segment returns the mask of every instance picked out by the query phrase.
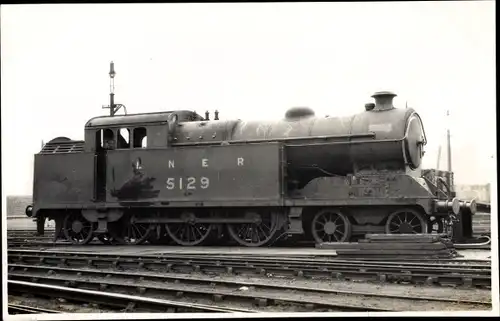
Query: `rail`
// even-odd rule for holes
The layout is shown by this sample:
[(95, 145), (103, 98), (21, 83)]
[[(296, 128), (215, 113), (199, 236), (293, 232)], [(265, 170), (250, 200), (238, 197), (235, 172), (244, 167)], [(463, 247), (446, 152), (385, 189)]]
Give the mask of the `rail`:
[(52, 310), (43, 308), (35, 307), (8, 303), (8, 308), (9, 314), (54, 314), (61, 313), (61, 311), (56, 310)]
[(483, 287), (491, 287), (491, 262), (485, 261), (475, 264), (467, 264), (449, 261), (445, 264), (426, 262), (389, 262), (342, 260), (313, 260), (309, 258), (243, 257), (212, 257), (208, 255), (179, 256), (139, 255), (93, 254), (77, 252), (63, 252), (51, 251), (43, 252), (31, 250), (8, 250), (8, 264), (45, 264), (55, 266), (118, 268), (137, 268), (170, 272), (179, 272), (190, 273), (195, 272), (241, 274), (250, 275), (275, 275), (311, 278), (378, 280), (389, 282), (407, 281), (412, 283), (443, 284), (450, 284)]
[(89, 302), (123, 308), (130, 309), (144, 309), (162, 312), (166, 312), (173, 309), (176, 312), (207, 312), (230, 313), (251, 313), (256, 311), (245, 309), (219, 307), (211, 305), (207, 305), (166, 300), (116, 293), (83, 289), (78, 289), (54, 285), (33, 283), (24, 281), (8, 280), (8, 292), (27, 293), (52, 297), (67, 297), (74, 301)]

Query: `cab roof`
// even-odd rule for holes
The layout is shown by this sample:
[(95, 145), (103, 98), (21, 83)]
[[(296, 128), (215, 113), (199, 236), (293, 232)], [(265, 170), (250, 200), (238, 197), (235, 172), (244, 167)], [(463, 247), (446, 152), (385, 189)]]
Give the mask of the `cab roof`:
[(179, 110), (177, 111), (170, 111), (147, 113), (123, 115), (107, 116), (99, 116), (92, 118), (86, 123), (85, 128), (96, 128), (121, 126), (126, 125), (149, 124), (167, 123), (170, 115), (173, 114), (177, 114), (179, 122), (196, 121), (204, 120), (203, 118), (195, 112), (186, 110)]

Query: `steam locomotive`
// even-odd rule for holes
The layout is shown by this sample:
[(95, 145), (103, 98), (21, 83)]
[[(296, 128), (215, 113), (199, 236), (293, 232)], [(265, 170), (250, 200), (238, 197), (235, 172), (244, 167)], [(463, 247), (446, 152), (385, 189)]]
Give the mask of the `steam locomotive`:
[(455, 199), (452, 173), (421, 169), (426, 137), (421, 118), (413, 108), (400, 109), (393, 106), (394, 93), (378, 92), (373, 95), (375, 103), (366, 104), (364, 111), (348, 117), (318, 117), (310, 108), (298, 107), (289, 109), (282, 120), (272, 121), (219, 120), (217, 111), (213, 120), (188, 110), (95, 117), (86, 122), (84, 141), (60, 137), (50, 140), (35, 157), (34, 168), (33, 204), (26, 209), (26, 215), (37, 221), (38, 232), (43, 234), (45, 219), (55, 220), (56, 237), (66, 239), (75, 244), (87, 244), (96, 237), (104, 243), (135, 244), (164, 241), (183, 246), (196, 246), (227, 239), (244, 246), (269, 246), (278, 240), (297, 235), (315, 242), (347, 242), (368, 233), (450, 233), (457, 239), (472, 236), (472, 216), (476, 211), (476, 201)]

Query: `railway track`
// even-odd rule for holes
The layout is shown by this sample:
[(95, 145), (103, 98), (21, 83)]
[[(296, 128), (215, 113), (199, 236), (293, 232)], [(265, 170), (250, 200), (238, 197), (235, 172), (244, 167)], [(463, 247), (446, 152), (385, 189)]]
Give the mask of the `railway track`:
[(104, 290), (115, 293), (139, 293), (144, 296), (157, 298), (166, 296), (186, 300), (206, 300), (205, 305), (210, 303), (258, 306), (264, 313), (268, 307), (272, 309), (278, 306), (296, 307), (317, 311), (408, 311), (464, 309), (469, 310), (484, 310), (491, 309), (491, 302), (482, 300), (459, 299), (461, 305), (457, 305), (457, 299), (448, 298), (401, 295), (348, 291), (329, 288), (308, 287), (286, 284), (278, 284), (263, 280), (256, 281), (228, 280), (222, 280), (204, 276), (181, 276), (177, 274), (156, 274), (152, 273), (95, 269), (97, 268), (75, 268), (31, 265), (9, 264), (9, 279), (16, 280), (29, 280), (54, 285), (91, 290)]
[(8, 306), (8, 310), (9, 314), (54, 314), (61, 313), (61, 311), (42, 308), (23, 305), (9, 303)]
[[(50, 240), (30, 239), (21, 238), (17, 238), (12, 240), (8, 240), (8, 248), (32, 248), (47, 247), (51, 247), (72, 246), (71, 242), (64, 241), (60, 241), (54, 242)], [(474, 249), (483, 250), (491, 250), (491, 244), (490, 243), (486, 244), (455, 244), (455, 247), (460, 250)], [(97, 241), (93, 241), (95, 242), (90, 243), (84, 246), (107, 246)], [(311, 248), (314, 245), (309, 244)]]
[(138, 255), (94, 254), (76, 252), (69, 252), (22, 250), (11, 250), (8, 251), (8, 264), (34, 264), (52, 266), (83, 267), (155, 270), (165, 272), (191, 273), (196, 272), (218, 274), (249, 275), (269, 275), (290, 277), (317, 278), (393, 282), (407, 282), (416, 284), (443, 285), (449, 284), (473, 287), (491, 288), (491, 263), (487, 261), (477, 262), (473, 264), (419, 262), (390, 262), (339, 260), (312, 260), (308, 258), (282, 258), (239, 256), (234, 257), (228, 256), (192, 255), (170, 255), (166, 256)]
[[(36, 236), (35, 231), (27, 230), (29, 231), (21, 230), (12, 230), (8, 232), (7, 244), (9, 248), (19, 248), (44, 247), (73, 246), (69, 241), (63, 240), (53, 241), (54, 235), (52, 231), (42, 236)], [(466, 243), (460, 244), (455, 244), (456, 249), (463, 250), (471, 249), (484, 250), (491, 250), (490, 234), (475, 235), (476, 240), (471, 244)], [(290, 244), (284, 243), (282, 244), (288, 246), (309, 247), (314, 247), (314, 243), (302, 241), (304, 242)], [(90, 246), (103, 245), (100, 241), (94, 240), (89, 244), (84, 246)], [(146, 245), (152, 245), (147, 243), (146, 243)], [(279, 248), (279, 245), (275, 246)]]
[(158, 312), (205, 312), (228, 313), (253, 313), (258, 311), (253, 310), (224, 307), (219, 307), (212, 305), (207, 305), (183, 302), (138, 296), (119, 293), (114, 293), (107, 291), (99, 291), (88, 289), (74, 288), (49, 284), (42, 284), (8, 279), (8, 289), (9, 293), (29, 294), (54, 298), (69, 298), (73, 301), (82, 302), (89, 302), (111, 307), (124, 309), (129, 312), (151, 311)]

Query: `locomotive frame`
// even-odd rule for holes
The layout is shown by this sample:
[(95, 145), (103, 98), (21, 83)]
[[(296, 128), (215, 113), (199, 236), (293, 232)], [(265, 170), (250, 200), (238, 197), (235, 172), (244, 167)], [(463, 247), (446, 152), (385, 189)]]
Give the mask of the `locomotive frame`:
[[(190, 111), (182, 110), (141, 114), (95, 117), (85, 124), (85, 138), (82, 142), (59, 137), (47, 143), (35, 157), (33, 197), (34, 204), (26, 209), (26, 215), (36, 219), (39, 233), (43, 234), (45, 219), (56, 220), (56, 237), (62, 237), (76, 244), (88, 244), (95, 236), (105, 243), (137, 244), (167, 240), (177, 245), (192, 246), (223, 240), (227, 237), (243, 246), (269, 246), (279, 239), (299, 235), (317, 242), (346, 242), (368, 233), (446, 233), (451, 226), (455, 240), (472, 236), (471, 216), (476, 212), (476, 202), (457, 200), (450, 185), (452, 174), (433, 170), (421, 171), (420, 162), (426, 141), (425, 134), (416, 138), (415, 121), (421, 123), (420, 117), (412, 110), (400, 111), (402, 121), (390, 120), (405, 131), (402, 137), (389, 137), (386, 123), (373, 123), (364, 116), (375, 117), (393, 112), (392, 93), (382, 92), (374, 95), (377, 104), (367, 104), (365, 114), (351, 120), (348, 134), (336, 119), (325, 127), (310, 109), (298, 108), (288, 111), (285, 120), (272, 128), (259, 123), (247, 124), (238, 120), (230, 121), (210, 120)], [(408, 147), (408, 139), (414, 139), (416, 146)], [(355, 121), (359, 127), (372, 130), (355, 130)], [(325, 169), (338, 168), (337, 174)], [(331, 134), (313, 134), (318, 130)], [(271, 129), (280, 134), (269, 134)], [(128, 133), (128, 139), (120, 133)], [(335, 123), (338, 128), (329, 128)]]

